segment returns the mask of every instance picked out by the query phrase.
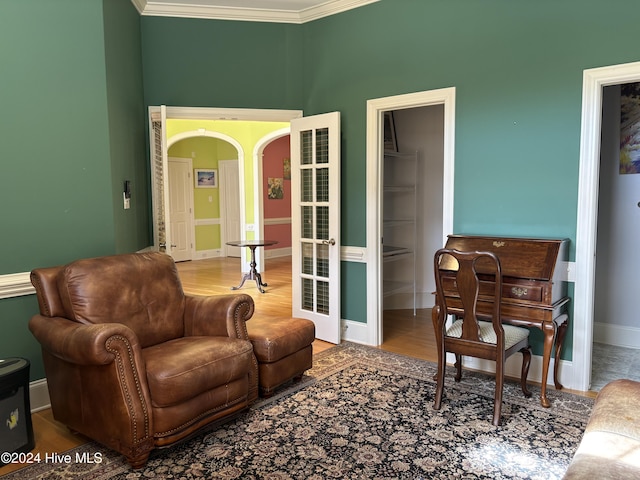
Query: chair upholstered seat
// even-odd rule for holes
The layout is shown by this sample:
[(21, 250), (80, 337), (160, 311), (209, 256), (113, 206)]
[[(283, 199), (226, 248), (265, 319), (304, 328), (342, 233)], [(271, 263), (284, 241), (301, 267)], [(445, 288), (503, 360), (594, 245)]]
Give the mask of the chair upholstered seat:
[[(505, 351), (522, 341), (527, 339), (529, 335), (529, 329), (518, 327), (511, 325), (503, 325), (504, 333)], [(482, 342), (496, 345), (497, 341), (497, 336), (491, 322), (479, 321), (479, 335)], [(460, 338), (462, 335), (463, 320), (456, 320), (449, 329), (447, 329), (446, 335), (449, 337)]]

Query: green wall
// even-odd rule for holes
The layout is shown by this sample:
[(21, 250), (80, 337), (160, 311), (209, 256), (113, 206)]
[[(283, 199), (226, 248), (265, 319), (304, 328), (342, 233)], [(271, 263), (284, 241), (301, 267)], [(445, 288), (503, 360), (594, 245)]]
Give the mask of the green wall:
[[(146, 103), (155, 104), (275, 108), (302, 108), (307, 115), (337, 110), (341, 112), (342, 144), (342, 245), (366, 246), (366, 100), (445, 87), (456, 87), (454, 233), (570, 237), (572, 259), (575, 254), (576, 221), (582, 76), (585, 69), (640, 60), (636, 34), (640, 15), (635, 1), (565, 0), (561, 1), (487, 0), (382, 0), (376, 3), (299, 26), (144, 17), (142, 21)], [(343, 269), (342, 318), (362, 321), (366, 316), (366, 267), (343, 264)], [(303, 84), (282, 90), (283, 83), (274, 82), (285, 69), (284, 63)], [(160, 78), (165, 65), (178, 66), (178, 71)], [(197, 68), (202, 74), (197, 80), (183, 74)], [(564, 356), (572, 357), (569, 338)], [(298, 42), (297, 49), (291, 50), (292, 37)], [(164, 32), (176, 32), (169, 42)], [(252, 39), (257, 49), (247, 49)], [(220, 42), (228, 35), (234, 42)]]
[[(150, 208), (148, 204), (150, 180), (146, 127), (147, 117), (145, 113), (143, 98), (140, 20), (138, 12), (131, 4), (129, 0), (104, 0), (105, 53), (110, 156), (111, 160), (111, 188), (114, 217), (115, 253), (125, 253), (139, 250), (150, 245), (151, 228), (150, 221)], [(123, 209), (123, 186), (125, 180), (129, 180), (131, 187), (131, 209)]]
[[(144, 106), (157, 105), (300, 109), (307, 115), (339, 110), (342, 118), (342, 245), (366, 246), (366, 100), (451, 86), (456, 87), (455, 232), (569, 237), (575, 243), (582, 73), (585, 69), (640, 60), (636, 34), (640, 18), (635, 0), (537, 0), (385, 0), (303, 25), (138, 16), (129, 0), (3, 0), (0, 4), (0, 48), (3, 157), (0, 162), (0, 194), (4, 255), (0, 256), (0, 274), (26, 272), (35, 267), (58, 264), (82, 257), (137, 250), (150, 244), (146, 149)], [(33, 296), (0, 300), (1, 355), (23, 355), (33, 360), (32, 378), (43, 377), (38, 348), (25, 327), (29, 316), (38, 309)], [(366, 265), (343, 263), (342, 318), (359, 321), (366, 320)], [(132, 210), (121, 210), (121, 187), (124, 179), (133, 181)]]
[[(140, 26), (138, 14), (129, 0), (3, 0), (0, 4), (0, 84), (2, 156), (0, 160), (0, 203), (2, 211), (3, 253), (0, 257), (0, 274), (27, 272), (36, 267), (62, 264), (77, 258), (135, 250), (149, 245), (148, 201), (146, 194), (144, 111), (140, 57)], [(0, 356), (26, 356), (32, 363), (31, 378), (44, 377), (39, 346), (27, 329), (27, 321), (38, 309), (35, 295), (0, 300)], [(122, 176), (134, 181), (134, 195), (139, 195), (126, 215), (122, 211)]]
[(261, 108), (300, 109), (303, 102), (301, 59), (303, 47), (302, 36), (302, 25), (158, 17), (141, 16), (145, 101), (147, 105), (191, 106), (195, 107), (208, 106), (238, 108)]

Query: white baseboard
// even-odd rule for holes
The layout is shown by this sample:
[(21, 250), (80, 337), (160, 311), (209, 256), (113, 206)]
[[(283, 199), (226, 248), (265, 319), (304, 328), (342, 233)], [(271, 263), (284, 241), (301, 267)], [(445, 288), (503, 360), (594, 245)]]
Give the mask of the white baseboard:
[[(413, 294), (410, 292), (392, 294), (384, 298), (384, 310), (409, 309), (413, 309), (414, 303)], [(416, 309), (431, 309), (433, 306), (434, 296), (431, 294), (420, 292), (416, 292)]]
[(199, 250), (195, 251), (194, 260), (198, 260), (211, 258), (220, 257), (222, 256), (222, 250), (220, 249), (212, 249), (208, 250)]
[(264, 252), (264, 257), (267, 258), (272, 258), (290, 256), (292, 255), (292, 247), (286, 247), (282, 248), (266, 250)]
[(342, 327), (342, 334), (341, 338), (343, 340), (366, 345), (369, 343), (369, 330), (366, 323), (347, 320), (343, 319), (341, 323)]
[(30, 382), (29, 388), (30, 404), (32, 413), (49, 408), (50, 408), (50, 400), (46, 378), (45, 378)]
[(622, 347), (633, 348), (640, 348), (640, 328), (634, 327), (623, 326), (594, 322), (593, 327), (593, 342)]

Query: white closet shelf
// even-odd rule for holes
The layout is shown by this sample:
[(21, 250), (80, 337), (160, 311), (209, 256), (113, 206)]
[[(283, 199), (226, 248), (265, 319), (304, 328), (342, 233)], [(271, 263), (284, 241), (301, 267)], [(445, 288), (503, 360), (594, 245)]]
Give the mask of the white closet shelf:
[(385, 264), (390, 264), (383, 277), (383, 296), (385, 297), (401, 293), (411, 293), (413, 298), (413, 311), (415, 316), (417, 307), (416, 296), (416, 267), (415, 250), (417, 243), (416, 223), (417, 217), (417, 190), (418, 152), (405, 153), (395, 152), (385, 152), (384, 175), (384, 203), (382, 259)]

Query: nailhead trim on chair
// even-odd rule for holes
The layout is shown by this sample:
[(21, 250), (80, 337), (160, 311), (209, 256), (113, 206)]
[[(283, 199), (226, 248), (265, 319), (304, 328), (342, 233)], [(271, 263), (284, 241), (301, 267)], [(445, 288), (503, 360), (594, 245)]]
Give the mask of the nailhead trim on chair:
[(163, 437), (180, 430), (192, 424), (196, 423), (196, 421), (220, 410), (222, 410), (230, 406), (235, 404), (240, 403), (248, 397), (245, 396), (234, 402), (225, 402), (225, 404), (213, 409), (208, 410), (202, 413), (188, 422), (184, 423), (183, 424), (172, 429), (164, 432), (158, 432), (154, 433), (154, 437), (158, 438)]
[[(234, 324), (236, 331), (236, 337), (240, 339), (247, 338), (246, 326), (247, 325), (243, 323), (244, 328), (244, 332), (239, 330), (241, 330), (240, 325), (237, 321), (240, 311), (243, 306), (248, 306), (247, 310), (251, 309), (249, 302), (244, 301), (238, 304), (236, 307), (234, 314)], [(243, 318), (246, 322), (246, 317), (245, 319), (243, 315)]]
[[(246, 325), (246, 321), (250, 320), (251, 316), (243, 315), (244, 322), (239, 323), (237, 320), (239, 316), (239, 311), (243, 306), (247, 306), (247, 312), (251, 312), (252, 309), (250, 301), (245, 301), (237, 304), (234, 314), (234, 325), (236, 329), (236, 335), (238, 339), (249, 339), (248, 333)], [(250, 386), (248, 394), (249, 399), (253, 398), (254, 399), (258, 397), (259, 385), (259, 381), (260, 380), (256, 380), (254, 386)], [(259, 370), (258, 372), (259, 365), (254, 353), (252, 356), (253, 371), (256, 378), (257, 379), (259, 378)]]
[(129, 412), (132, 419), (133, 435), (133, 444), (139, 443), (137, 436), (137, 425), (135, 411), (132, 402), (132, 398), (126, 380), (126, 376), (124, 372), (124, 363), (119, 351), (109, 345), (115, 341), (121, 341), (127, 349), (130, 366), (131, 366), (137, 391), (144, 414), (144, 422), (145, 430), (144, 437), (149, 439), (149, 413), (141, 389), (139, 380), (133, 358), (131, 346), (128, 340), (122, 336), (118, 335), (109, 338), (106, 343), (106, 349), (114, 354), (116, 358), (117, 366), (122, 386), (124, 391)]
[[(44, 290), (41, 283), (37, 277), (33, 274), (31, 274), (30, 277), (31, 281), (34, 285), (35, 289), (40, 292)], [(43, 301), (43, 308), (44, 312), (43, 313), (47, 316), (51, 317), (51, 310), (49, 304), (46, 300), (43, 295), (42, 297)]]

